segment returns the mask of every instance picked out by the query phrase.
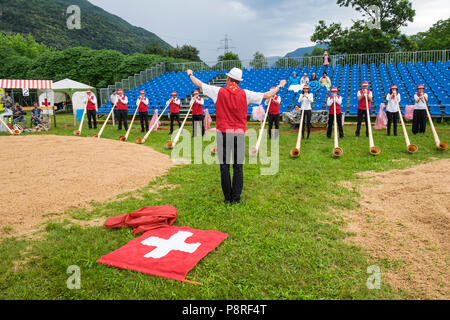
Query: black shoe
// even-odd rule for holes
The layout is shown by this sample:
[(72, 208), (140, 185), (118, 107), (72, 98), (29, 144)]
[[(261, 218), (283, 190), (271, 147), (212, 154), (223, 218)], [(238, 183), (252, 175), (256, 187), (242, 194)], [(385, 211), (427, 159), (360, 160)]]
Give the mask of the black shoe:
[(399, 135), (395, 133), (394, 136), (398, 136)]
[(360, 135), (359, 134), (355, 134), (355, 137), (360, 137)]
[(327, 136), (327, 139), (331, 139), (331, 136)]
[(232, 205), (237, 204), (239, 204), (244, 202), (248, 199), (244, 197), (243, 196), (240, 200), (236, 201), (232, 201), (231, 203)]
[(233, 203), (229, 200), (224, 200), (224, 204), (228, 205), (226, 204), (231, 204)]
[(341, 136), (340, 139), (344, 139), (344, 136)]

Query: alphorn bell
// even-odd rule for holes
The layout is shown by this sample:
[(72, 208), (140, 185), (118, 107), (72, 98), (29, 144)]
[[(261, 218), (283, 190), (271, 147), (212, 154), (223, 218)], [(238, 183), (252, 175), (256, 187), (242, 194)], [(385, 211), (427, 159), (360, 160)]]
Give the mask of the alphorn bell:
[[(81, 134), (82, 129), (83, 125), (86, 112), (87, 108), (87, 103), (86, 103), (83, 113), (81, 121), (79, 127), (79, 129), (74, 131), (74, 135), (76, 136), (80, 136)], [(88, 98), (89, 100), (89, 97)]]
[(380, 154), (381, 152), (380, 148), (379, 148), (374, 145), (374, 141), (373, 139), (371, 121), (370, 114), (369, 110), (368, 103), (367, 95), (365, 95), (366, 105), (366, 112), (368, 128), (369, 138), (370, 150), (370, 154), (374, 156), (376, 156)]
[(17, 132), (11, 130), (8, 125), (4, 122), (3, 118), (0, 117), (0, 122), (7, 130), (10, 134), (11, 135), (16, 135), (19, 133), (15, 133)]
[(117, 105), (113, 105), (113, 106), (104, 123), (99, 133), (98, 134), (94, 134), (93, 137), (96, 138), (101, 138), (101, 136), (105, 128), (108, 121), (114, 110), (116, 106)]
[(303, 104), (302, 107), (301, 116), (299, 130), (297, 140), (296, 147), (292, 149), (291, 149), (290, 153), (291, 157), (295, 158), (299, 156), (300, 155), (301, 145), (302, 134), (303, 128), (304, 111)]
[(119, 140), (124, 142), (127, 141), (129, 135), (131, 131), (132, 126), (134, 121), (139, 107), (137, 106), (131, 122), (129, 127), (127, 131), (125, 136), (120, 136)]
[(418, 147), (415, 145), (410, 143), (409, 137), (404, 122), (400, 107), (399, 103), (396, 95), (396, 98), (395, 98), (398, 109), (399, 117), (404, 135), (406, 143), (408, 153), (413, 154), (417, 152), (418, 151)]
[(334, 157), (338, 157), (342, 156), (343, 152), (343, 149), (339, 147), (338, 142), (338, 137), (337, 120), (336, 109), (336, 105), (335, 101), (333, 101), (334, 115), (334, 144), (333, 155)]
[(269, 98), (271, 99), (269, 100), (267, 110), (265, 114), (263, 122), (261, 126), (260, 131), (256, 145), (256, 146), (250, 149), (249, 152), (251, 156), (257, 156), (262, 138), (262, 136), (264, 129), (265, 125), (268, 115), (271, 103), (273, 98)]
[(431, 129), (433, 134), (437, 149), (442, 151), (448, 149), (448, 143), (444, 141), (440, 141), (432, 120), (431, 115), (428, 109), (428, 107), (425, 101), (426, 100), (423, 100), (427, 114), (430, 124)]
[(178, 132), (173, 141), (168, 141), (165, 143), (165, 147), (166, 149), (170, 149), (174, 148), (180, 136), (184, 126), (190, 113), (194, 103), (194, 99), (192, 99), (190, 105), (188, 112), (185, 117), (180, 128), (179, 128)]
[(141, 144), (145, 143), (148, 137), (159, 122), (164, 113), (169, 106), (171, 104), (167, 104), (166, 106), (158, 118), (153, 124), (150, 128), (149, 130), (143, 138), (138, 137), (136, 140), (136, 143)]

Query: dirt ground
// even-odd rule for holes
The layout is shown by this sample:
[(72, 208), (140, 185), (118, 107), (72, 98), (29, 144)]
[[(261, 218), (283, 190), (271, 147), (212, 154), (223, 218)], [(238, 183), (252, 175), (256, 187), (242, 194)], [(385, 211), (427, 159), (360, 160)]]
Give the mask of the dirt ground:
[(157, 152), (145, 146), (106, 139), (101, 139), (47, 135), (0, 137), (2, 172), (1, 176), (3, 185), (0, 189), (0, 239), (6, 232), (15, 236), (28, 234), (37, 228), (51, 216), (61, 214), (67, 209), (87, 206), (92, 200), (103, 201), (113, 198), (121, 193), (135, 190), (146, 185), (155, 178), (166, 173), (173, 164), (169, 156)]
[(382, 268), (382, 281), (396, 288), (403, 289), (410, 293), (411, 298), (424, 299), (450, 299), (450, 270), (449, 266), (450, 256), (450, 158), (416, 166), (405, 170), (394, 170), (380, 173), (366, 172), (362, 176), (369, 179), (358, 188), (362, 197), (360, 208), (348, 214), (350, 241), (365, 248), (373, 257), (394, 261), (394, 268), (384, 273)]

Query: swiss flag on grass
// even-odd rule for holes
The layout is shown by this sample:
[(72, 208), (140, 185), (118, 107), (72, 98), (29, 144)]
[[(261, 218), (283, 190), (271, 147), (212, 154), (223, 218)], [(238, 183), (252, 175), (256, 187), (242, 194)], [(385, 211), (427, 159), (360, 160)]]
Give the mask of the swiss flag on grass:
[(218, 246), (218, 245), (230, 235), (216, 231), (207, 231), (189, 228), (190, 227), (178, 227), (172, 226), (152, 230), (147, 232), (138, 238), (132, 240), (124, 246), (100, 258), (97, 262), (119, 268), (132, 270), (152, 275), (164, 277), (181, 281), (185, 280), (187, 274), (201, 259)]

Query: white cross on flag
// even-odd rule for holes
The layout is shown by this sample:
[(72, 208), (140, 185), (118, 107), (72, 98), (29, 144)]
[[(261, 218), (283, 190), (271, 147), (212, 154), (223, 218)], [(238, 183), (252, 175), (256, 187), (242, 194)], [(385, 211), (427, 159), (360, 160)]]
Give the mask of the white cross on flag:
[(124, 246), (100, 258), (97, 262), (119, 268), (128, 269), (157, 276), (183, 281), (190, 270), (205, 256), (219, 245), (223, 241), (230, 235), (213, 230), (207, 231), (183, 227), (171, 226), (148, 231), (140, 237), (132, 240)]

